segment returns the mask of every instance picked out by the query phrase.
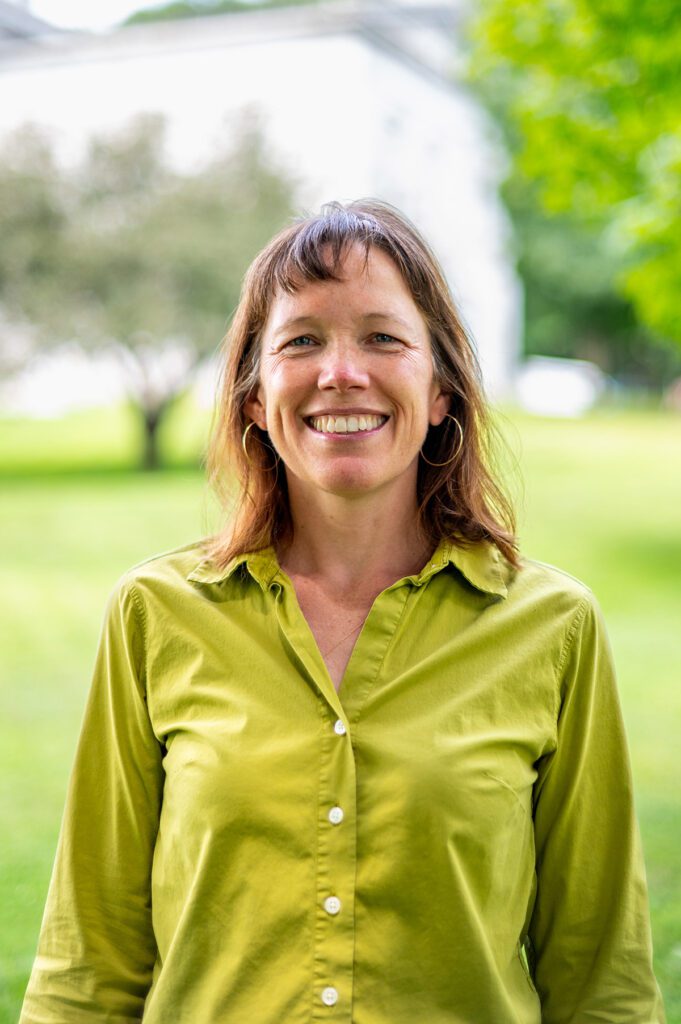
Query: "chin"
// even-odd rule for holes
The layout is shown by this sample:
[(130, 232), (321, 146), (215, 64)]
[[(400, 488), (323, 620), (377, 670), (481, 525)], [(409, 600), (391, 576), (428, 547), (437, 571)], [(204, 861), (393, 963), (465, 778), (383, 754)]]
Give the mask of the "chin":
[(359, 497), (371, 491), (378, 490), (384, 482), (375, 474), (359, 471), (330, 473), (319, 480), (318, 485), (322, 491), (346, 497)]

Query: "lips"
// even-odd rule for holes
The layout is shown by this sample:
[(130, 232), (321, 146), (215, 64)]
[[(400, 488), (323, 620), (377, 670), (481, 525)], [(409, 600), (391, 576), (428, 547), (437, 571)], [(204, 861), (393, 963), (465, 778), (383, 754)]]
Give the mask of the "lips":
[(356, 414), (309, 416), (305, 421), (310, 428), (316, 433), (338, 436), (343, 435), (365, 435), (379, 430), (385, 423), (389, 417), (384, 415), (360, 413)]

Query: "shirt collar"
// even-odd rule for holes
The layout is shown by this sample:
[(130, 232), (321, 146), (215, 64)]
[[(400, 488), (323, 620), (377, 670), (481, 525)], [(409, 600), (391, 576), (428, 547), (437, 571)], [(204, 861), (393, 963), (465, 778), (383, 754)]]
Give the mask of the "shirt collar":
[(418, 574), (408, 578), (418, 585), (423, 584), (436, 573), (449, 566), (453, 567), (473, 586), (482, 592), (505, 598), (507, 594), (501, 556), (495, 545), (486, 541), (467, 544), (456, 542), (450, 539), (443, 539), (439, 543), (430, 560)]
[(243, 553), (235, 557), (224, 567), (219, 569), (210, 558), (205, 558), (188, 574), (187, 579), (191, 581), (210, 584), (222, 582), (230, 578), (240, 567), (245, 565), (253, 578), (259, 583), (263, 590), (266, 590), (279, 569), (274, 548), (268, 547), (258, 551)]
[[(505, 598), (507, 594), (502, 558), (496, 546), (486, 541), (465, 545), (447, 539), (441, 540), (429, 561), (420, 572), (406, 578), (416, 585), (422, 585), (437, 572), (451, 565), (474, 587), (483, 592)], [(240, 566), (245, 566), (249, 573), (260, 585), (265, 592), (280, 569), (272, 546), (258, 551), (240, 554), (231, 560), (224, 568), (220, 569), (208, 558), (203, 559), (186, 578), (191, 581), (210, 584), (222, 582), (230, 578)]]

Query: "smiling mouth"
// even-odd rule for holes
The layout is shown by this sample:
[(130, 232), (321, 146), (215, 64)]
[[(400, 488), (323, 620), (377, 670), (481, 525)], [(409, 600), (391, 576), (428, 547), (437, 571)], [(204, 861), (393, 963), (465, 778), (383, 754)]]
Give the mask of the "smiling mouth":
[(315, 433), (333, 435), (365, 435), (379, 430), (387, 421), (389, 417), (381, 415), (351, 415), (347, 416), (331, 416), (309, 417), (305, 419), (306, 423)]

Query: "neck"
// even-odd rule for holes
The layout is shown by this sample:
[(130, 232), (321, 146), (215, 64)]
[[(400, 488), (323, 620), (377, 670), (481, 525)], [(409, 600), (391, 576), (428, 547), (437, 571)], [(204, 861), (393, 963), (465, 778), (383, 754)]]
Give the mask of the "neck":
[(278, 552), (280, 564), (289, 575), (317, 580), (321, 584), (327, 584), (338, 592), (366, 591), (387, 586), (404, 576), (419, 572), (432, 553), (433, 545), (419, 530), (416, 494), (411, 494), (411, 500), (386, 500), (381, 494), (348, 498), (322, 492), (302, 493), (294, 486), (289, 486), (289, 497), (293, 526), (293, 538), (288, 547)]

